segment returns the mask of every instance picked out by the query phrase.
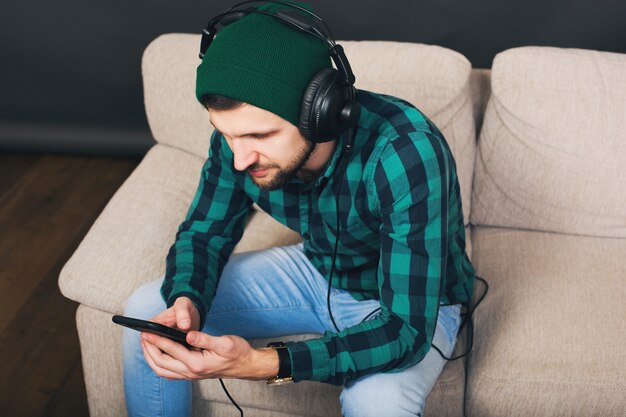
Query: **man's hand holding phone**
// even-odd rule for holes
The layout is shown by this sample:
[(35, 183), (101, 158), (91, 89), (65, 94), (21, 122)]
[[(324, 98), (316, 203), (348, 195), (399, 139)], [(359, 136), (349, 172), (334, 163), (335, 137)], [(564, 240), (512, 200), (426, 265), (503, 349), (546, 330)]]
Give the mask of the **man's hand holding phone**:
[(142, 331), (141, 336), (141, 345), (145, 359), (156, 374), (167, 379), (182, 379), (193, 380), (222, 377), (261, 380), (276, 376), (278, 372), (278, 356), (275, 350), (270, 348), (255, 349), (243, 338), (231, 335), (221, 336), (213, 336), (199, 331), (200, 315), (192, 301), (186, 297), (179, 297), (173, 305), (150, 320), (187, 333), (185, 340), (191, 346), (191, 350), (170, 338)]
[(144, 320), (130, 317), (115, 315), (112, 317), (112, 321), (117, 324), (136, 330), (142, 333), (146, 332), (168, 338), (181, 344), (192, 351), (195, 348), (187, 342), (186, 337), (188, 332), (199, 328), (200, 317), (195, 306), (187, 297), (177, 300), (175, 305), (156, 316), (150, 320)]

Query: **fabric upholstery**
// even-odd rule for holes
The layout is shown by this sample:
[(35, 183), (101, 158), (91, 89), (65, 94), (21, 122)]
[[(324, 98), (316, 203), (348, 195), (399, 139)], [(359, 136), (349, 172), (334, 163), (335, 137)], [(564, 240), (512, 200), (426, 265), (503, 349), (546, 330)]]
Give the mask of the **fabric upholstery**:
[(153, 136), (157, 142), (186, 151), (206, 160), (212, 129), (206, 109), (195, 99), (195, 86), (196, 68), (200, 62), (199, 55), (200, 36), (184, 34), (166, 34), (158, 37), (147, 46), (142, 58), (142, 74), (144, 89), (144, 99), (147, 119)]
[(523, 47), (505, 51), (495, 57), (491, 73), (492, 93), (486, 112), (480, 138), (473, 189), (472, 223), (476, 224), (607, 237), (626, 237), (626, 138), (626, 54), (543, 47)]
[(164, 258), (174, 238), (178, 225), (184, 216), (195, 189), (202, 162), (199, 158), (184, 152), (158, 144), (150, 150), (141, 163), (111, 199), (78, 248), (62, 270), (59, 283), (61, 290), (65, 296), (92, 307), (111, 312), (121, 312), (123, 303), (136, 287), (158, 277), (164, 268)]
[(111, 313), (89, 307), (81, 303), (78, 308), (76, 318), (81, 350), (82, 364), (88, 401), (89, 411), (90, 416), (126, 416), (126, 409), (124, 396), (121, 342), (122, 328), (111, 321)]
[(483, 69), (477, 68), (472, 70), (470, 77), (470, 88), (473, 105), (473, 113), (476, 126), (475, 125), (477, 138), (482, 127), (483, 119), (486, 107), (491, 94), (491, 69)]
[(489, 281), (490, 292), (475, 314), (475, 348), (469, 359), (469, 368), (466, 416), (470, 417), (509, 416), (588, 416), (619, 417), (626, 413), (626, 350), (623, 343), (626, 337), (626, 289), (624, 278), (626, 274), (626, 239), (612, 239), (485, 227), (473, 229), (473, 261), (478, 273)]

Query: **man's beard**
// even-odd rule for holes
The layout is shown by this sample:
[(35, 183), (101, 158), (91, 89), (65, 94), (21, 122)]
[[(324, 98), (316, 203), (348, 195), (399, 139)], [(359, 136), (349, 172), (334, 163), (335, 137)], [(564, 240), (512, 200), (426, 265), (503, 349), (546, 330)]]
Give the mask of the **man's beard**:
[(286, 168), (281, 168), (277, 165), (269, 165), (265, 166), (261, 165), (257, 162), (249, 167), (248, 170), (266, 169), (270, 168), (273, 170), (277, 168), (278, 170), (274, 177), (264, 184), (260, 182), (252, 176), (251, 177), (252, 181), (260, 188), (267, 191), (274, 191), (282, 187), (292, 180), (309, 159), (315, 147), (315, 143), (313, 141), (305, 140), (305, 147), (300, 150), (292, 162)]

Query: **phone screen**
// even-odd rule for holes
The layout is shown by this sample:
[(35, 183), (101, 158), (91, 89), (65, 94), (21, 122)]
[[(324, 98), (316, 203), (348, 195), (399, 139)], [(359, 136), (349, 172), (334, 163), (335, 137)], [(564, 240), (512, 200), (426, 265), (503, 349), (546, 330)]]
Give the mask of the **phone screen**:
[(182, 344), (184, 346), (189, 349), (197, 349), (186, 342), (186, 333), (176, 329), (157, 323), (145, 320), (118, 315), (114, 315), (111, 320), (117, 324), (142, 332), (147, 332), (168, 338)]

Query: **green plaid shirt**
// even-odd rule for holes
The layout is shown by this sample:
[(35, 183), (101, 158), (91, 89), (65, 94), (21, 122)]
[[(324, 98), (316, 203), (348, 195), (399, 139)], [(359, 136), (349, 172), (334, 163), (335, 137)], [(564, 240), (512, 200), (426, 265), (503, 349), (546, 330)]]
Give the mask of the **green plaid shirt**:
[(219, 131), (213, 133), (209, 157), (204, 165), (198, 189), (185, 220), (181, 225), (166, 260), (166, 276), (161, 290), (168, 307), (180, 296), (189, 296), (198, 307), (203, 317), (210, 307), (222, 270), (243, 232), (247, 216), (254, 202), (274, 218), (302, 235), (305, 255), (324, 276), (329, 277), (337, 227), (336, 192), (342, 180), (339, 200), (341, 229), (332, 286), (348, 290), (357, 300), (378, 299), (382, 308), (376, 317), (337, 333), (327, 332), (320, 338), (287, 344), (291, 357), (294, 380), (318, 380), (338, 385), (369, 373), (399, 371), (418, 363), (430, 349), (440, 304), (467, 304), (473, 292), (475, 272), (465, 252), (465, 233), (460, 192), (453, 156), (442, 134), (432, 122), (411, 104), (397, 98), (359, 90), (357, 96), (362, 108), (352, 150), (349, 154), (345, 174), (335, 172), (342, 152), (342, 137), (323, 174), (310, 184), (296, 178), (277, 191), (265, 191), (256, 186), (246, 173), (233, 169), (233, 155)]

